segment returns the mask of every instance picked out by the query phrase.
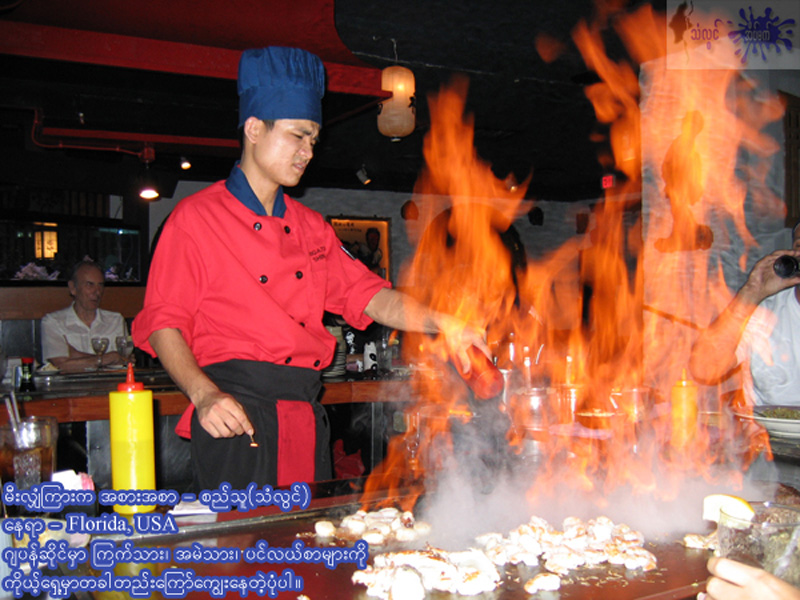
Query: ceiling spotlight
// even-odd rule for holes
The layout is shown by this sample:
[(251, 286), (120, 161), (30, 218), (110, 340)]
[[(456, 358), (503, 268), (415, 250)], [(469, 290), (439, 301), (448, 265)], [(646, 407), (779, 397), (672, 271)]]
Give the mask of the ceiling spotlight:
[(180, 161), (180, 168), (183, 170), (188, 170), (192, 168), (192, 164), (188, 157), (184, 157), (186, 156), (181, 156)]
[(356, 172), (356, 176), (363, 185), (367, 185), (372, 181), (368, 174), (364, 165), (362, 165), (360, 169)]
[(149, 170), (149, 165), (145, 164), (139, 179), (139, 196), (143, 199), (148, 201), (157, 200), (160, 196), (156, 180), (153, 173)]
[(160, 195), (154, 175), (149, 168), (150, 163), (155, 160), (155, 152), (153, 147), (146, 143), (143, 147), (142, 152), (138, 155), (144, 166), (138, 178), (139, 186), (139, 195), (142, 199), (150, 201), (158, 199)]

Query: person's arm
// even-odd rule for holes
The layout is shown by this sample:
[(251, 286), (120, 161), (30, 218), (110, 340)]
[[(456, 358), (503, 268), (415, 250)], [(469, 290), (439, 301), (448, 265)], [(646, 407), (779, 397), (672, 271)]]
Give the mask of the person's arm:
[(241, 404), (230, 395), (222, 392), (200, 368), (188, 345), (178, 329), (161, 329), (152, 333), (149, 338), (149, 343), (155, 351), (162, 365), (178, 387), (183, 391), (194, 405), (201, 426), (214, 438), (231, 437), (244, 434), (252, 435), (254, 430)]
[[(98, 361), (97, 355), (82, 352), (67, 343), (68, 352), (68, 356), (51, 357), (47, 359), (52, 365), (61, 371), (67, 373), (71, 373), (80, 372), (97, 367)], [(122, 364), (121, 356), (115, 351), (104, 353), (102, 360), (102, 365), (111, 365)]]
[[(41, 322), (42, 340), (42, 352), (44, 361), (48, 362), (61, 371), (67, 373), (83, 372), (88, 369), (96, 368), (98, 359), (94, 353), (82, 352), (70, 344), (64, 331), (57, 320), (51, 314), (44, 316)], [(115, 350), (104, 354), (102, 358), (102, 365), (121, 364), (121, 358)]]
[(800, 284), (800, 277), (782, 279), (774, 273), (773, 264), (780, 255), (789, 254), (800, 258), (800, 251), (781, 250), (774, 252), (757, 262), (745, 283), (722, 313), (700, 335), (693, 346), (689, 362), (689, 370), (697, 380), (706, 383), (716, 383), (730, 375), (738, 365), (736, 351), (747, 323), (760, 302), (766, 298), (784, 289)]
[(712, 575), (706, 585), (706, 593), (697, 597), (712, 600), (800, 600), (800, 589), (774, 576), (762, 569), (746, 565), (729, 559), (713, 557), (708, 562), (708, 568)]
[(477, 346), (485, 355), (490, 357), (490, 352), (485, 341), (485, 332), (479, 328), (468, 324), (455, 317), (435, 311), (423, 305), (410, 296), (394, 289), (384, 288), (375, 294), (366, 307), (365, 313), (375, 321), (391, 328), (406, 331), (429, 333), (442, 333), (451, 352), (462, 363), (462, 371), (467, 374), (470, 370), (470, 361), (467, 351), (471, 345)]

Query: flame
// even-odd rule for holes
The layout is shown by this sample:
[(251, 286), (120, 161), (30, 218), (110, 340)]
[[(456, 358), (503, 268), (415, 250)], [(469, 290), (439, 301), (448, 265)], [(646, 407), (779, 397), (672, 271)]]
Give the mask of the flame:
[[(747, 190), (764, 214), (775, 215), (782, 205), (765, 184), (769, 158), (779, 147), (761, 128), (782, 116), (781, 104), (756, 88), (737, 72), (728, 70), (667, 70), (664, 20), (646, 6), (630, 14), (607, 3), (602, 23), (612, 23), (635, 63), (611, 60), (605, 51), (599, 24), (579, 23), (572, 36), (587, 65), (602, 80), (585, 91), (607, 132), (611, 153), (598, 158), (618, 173), (621, 184), (592, 208), (588, 234), (568, 241), (545, 257), (520, 263), (507, 233), (514, 220), (531, 208), (524, 198), (527, 186), (500, 181), (474, 151), (473, 118), (464, 113), (468, 82), (460, 77), (430, 98), (431, 128), (424, 141), (425, 165), (415, 188), (414, 202), (420, 207), (420, 218), (408, 226), (417, 251), (402, 273), (399, 287), (426, 305), (486, 329), (489, 345), (507, 381), (503, 398), (479, 403), (455, 371), (442, 336), (407, 334), (403, 345), (406, 360), (415, 366), (415, 402), (406, 412), (407, 432), (391, 439), (386, 460), (369, 476), (364, 503), (391, 501), (402, 494), (405, 509), (454, 461), (472, 465), (476, 485), (520, 463), (529, 498), (535, 501), (567, 489), (585, 494), (599, 507), (620, 490), (665, 501), (677, 499), (690, 480), (741, 487), (743, 468), (770, 445), (763, 432), (742, 432), (721, 399), (726, 389), (701, 390), (684, 375), (693, 340), (731, 300), (715, 244), (723, 244), (727, 222), (744, 242), (745, 252), (756, 244), (745, 223), (744, 206)], [(746, 187), (737, 175), (737, 154), (742, 147), (752, 154)], [(544, 35), (538, 41), (546, 60), (553, 58), (562, 44)], [(730, 454), (743, 443), (751, 445), (734, 461)]]

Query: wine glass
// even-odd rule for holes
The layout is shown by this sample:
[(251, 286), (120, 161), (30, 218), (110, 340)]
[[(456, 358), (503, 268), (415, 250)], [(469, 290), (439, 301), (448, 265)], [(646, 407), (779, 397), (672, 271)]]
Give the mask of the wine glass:
[(107, 350), (109, 345), (109, 338), (105, 337), (92, 337), (91, 342), (93, 351), (98, 355), (97, 371), (100, 371), (102, 367), (102, 358), (104, 354)]
[(128, 336), (117, 336), (115, 340), (117, 351), (126, 363), (130, 362), (130, 357), (132, 353), (133, 349), (133, 344)]

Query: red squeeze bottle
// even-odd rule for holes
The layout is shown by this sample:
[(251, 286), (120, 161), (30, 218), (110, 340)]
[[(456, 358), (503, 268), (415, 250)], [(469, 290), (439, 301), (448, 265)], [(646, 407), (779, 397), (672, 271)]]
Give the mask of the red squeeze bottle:
[(500, 394), (504, 388), (504, 380), (502, 374), (487, 356), (475, 346), (471, 346), (467, 351), (470, 361), (471, 368), (469, 374), (463, 374), (460, 364), (457, 360), (457, 370), (477, 398), (483, 400), (487, 400)]

